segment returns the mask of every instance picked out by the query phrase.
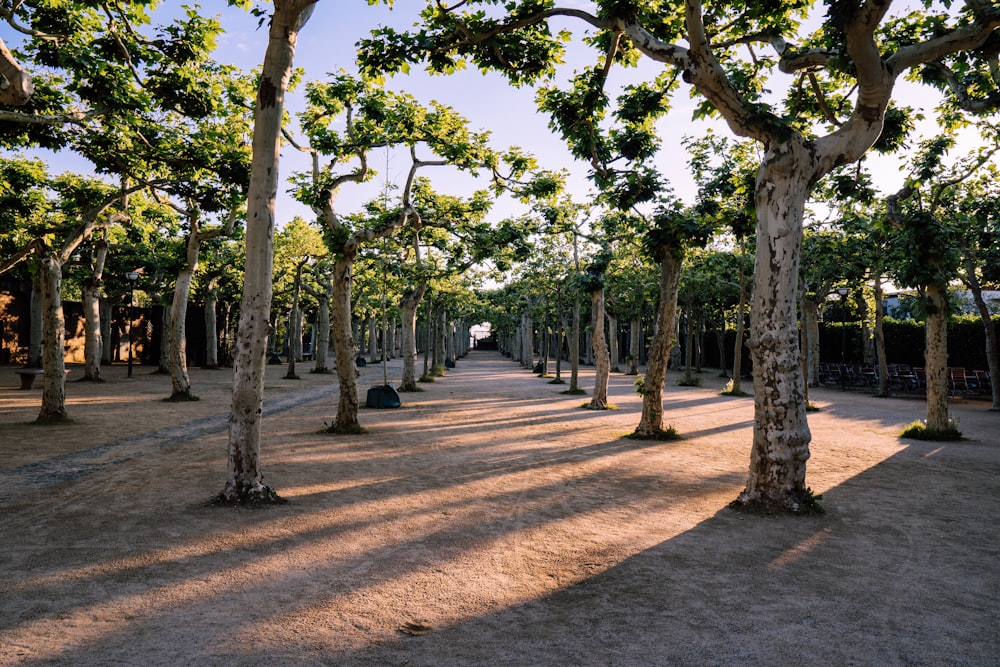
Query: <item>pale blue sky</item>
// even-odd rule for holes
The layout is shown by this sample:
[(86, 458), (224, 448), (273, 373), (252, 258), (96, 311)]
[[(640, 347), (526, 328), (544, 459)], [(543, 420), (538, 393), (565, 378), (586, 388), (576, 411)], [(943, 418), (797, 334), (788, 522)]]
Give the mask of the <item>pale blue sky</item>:
[[(511, 88), (501, 76), (466, 70), (455, 75), (430, 77), (418, 68), (389, 80), (388, 87), (408, 92), (424, 102), (435, 100), (450, 105), (470, 119), (473, 129), (490, 129), (496, 148), (517, 145), (533, 153), (544, 168), (569, 170), (573, 196), (582, 200), (588, 196), (587, 165), (570, 160), (563, 142), (547, 129), (548, 118), (536, 111), (533, 90)], [(412, 25), (423, 2), (416, 0), (397, 0), (392, 10), (382, 5), (370, 6), (363, 0), (320, 0), (308, 24), (301, 31), (295, 64), (305, 70), (305, 80), (321, 79), (325, 73), (341, 68), (354, 70), (355, 42), (379, 24), (403, 28)], [(706, 126), (691, 122), (692, 104), (686, 89), (675, 95), (673, 112), (659, 125), (666, 147), (657, 162), (677, 194), (690, 203), (695, 188), (687, 172), (687, 157), (680, 143), (682, 136), (701, 134)], [(257, 28), (257, 19), (218, 0), (204, 3), (205, 12), (218, 12), (227, 33), (220, 38), (217, 59), (248, 70), (259, 65), (263, 57), (267, 38), (266, 27)], [(371, 160), (380, 175), (367, 186), (345, 186), (337, 203), (344, 213), (357, 210), (365, 201), (380, 194), (386, 180), (385, 154)], [(444, 167), (425, 171), (439, 191), (459, 196), (483, 184)], [(565, 87), (575, 64), (592, 63), (592, 54), (576, 39), (570, 45), (569, 64), (555, 81)], [(278, 214), (279, 225), (297, 214), (311, 220), (312, 212), (285, 194), (282, 185)], [(308, 169), (308, 160), (289, 146), (283, 153), (280, 169), (283, 178), (298, 170)], [(898, 188), (904, 176), (895, 164), (883, 163), (877, 180), (887, 192)], [(621, 83), (622, 77), (639, 78), (654, 76), (660, 66), (646, 59), (637, 70), (624, 72), (617, 69), (611, 84)], [(405, 176), (408, 160), (389, 155), (388, 179), (397, 183)], [(53, 171), (86, 169), (79, 159), (59, 156), (51, 161)], [(511, 215), (522, 209), (516, 203), (506, 202), (497, 207), (496, 218)], [(294, 94), (289, 97), (289, 111), (301, 109), (301, 97)], [(6, 24), (0, 24), (0, 37), (15, 43)], [(582, 23), (567, 20), (559, 26), (582, 31)], [(164, 2), (161, 11), (176, 11), (180, 3)], [(732, 136), (722, 123), (714, 124), (723, 136)], [(592, 3), (573, 0), (569, 3), (584, 7)], [(935, 95), (923, 98), (932, 106)], [(899, 3), (899, 12), (909, 3)], [(910, 99), (922, 99), (909, 92)]]

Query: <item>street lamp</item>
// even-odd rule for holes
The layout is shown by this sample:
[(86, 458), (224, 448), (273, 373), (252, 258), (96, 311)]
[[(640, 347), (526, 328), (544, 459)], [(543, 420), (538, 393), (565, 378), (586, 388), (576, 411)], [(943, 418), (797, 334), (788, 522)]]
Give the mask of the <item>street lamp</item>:
[(129, 299), (128, 345), (128, 356), (127, 377), (133, 377), (133, 339), (132, 330), (134, 318), (134, 288), (135, 284), (140, 274), (134, 270), (125, 274), (130, 286)]

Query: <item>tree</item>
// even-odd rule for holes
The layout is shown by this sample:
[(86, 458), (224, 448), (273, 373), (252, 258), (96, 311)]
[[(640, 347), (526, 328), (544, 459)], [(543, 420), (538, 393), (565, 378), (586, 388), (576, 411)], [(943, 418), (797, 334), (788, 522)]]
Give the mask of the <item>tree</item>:
[(67, 421), (69, 417), (65, 405), (65, 364), (64, 353), (65, 327), (61, 296), (64, 265), (82, 242), (90, 238), (96, 229), (124, 221), (125, 217), (120, 213), (107, 214), (108, 210), (126, 194), (119, 191), (107, 196), (103, 191), (102, 185), (66, 177), (70, 184), (63, 187), (63, 209), (71, 214), (56, 236), (52, 230), (31, 240), (6, 261), (0, 264), (0, 273), (4, 273), (30, 254), (35, 256), (40, 275), (43, 349), (42, 365), (44, 370), (42, 404), (37, 421), (41, 423), (55, 423)]
[[(537, 166), (532, 158), (513, 148), (501, 154), (489, 148), (486, 134), (470, 131), (466, 120), (450, 108), (436, 103), (424, 107), (411, 96), (390, 91), (377, 84), (341, 73), (332, 75), (329, 82), (307, 85), (308, 107), (301, 120), (310, 145), (298, 147), (312, 155), (313, 171), (297, 180), (297, 197), (312, 206), (324, 226), (334, 265), (332, 312), (332, 331), (340, 389), (336, 418), (328, 430), (339, 433), (359, 431), (357, 385), (351, 326), (351, 296), (354, 263), (362, 246), (412, 224), (419, 224), (420, 216), (413, 199), (417, 176), (423, 168), (449, 165), (465, 171), (488, 173), (496, 194), (515, 186), (522, 196), (551, 191), (558, 184), (555, 178), (545, 174), (522, 186), (519, 181)], [(337, 210), (336, 201), (341, 185), (364, 182), (375, 176), (368, 160), (371, 149), (398, 146), (409, 152), (410, 166), (400, 193), (401, 206), (389, 209), (383, 196), (369, 203), (364, 214), (345, 216)], [(348, 172), (336, 173), (337, 166), (353, 163)], [(418, 147), (433, 154), (430, 158), (418, 157)], [(335, 124), (342, 122), (345, 128), (340, 132)]]
[(581, 277), (581, 290), (591, 296), (591, 312), (592, 334), (596, 367), (594, 385), (591, 401), (587, 404), (587, 408), (601, 410), (609, 408), (607, 397), (610, 370), (610, 360), (605, 328), (605, 292), (604, 275), (612, 258), (610, 249), (593, 257)]
[(675, 342), (674, 336), (681, 269), (688, 248), (705, 245), (713, 229), (690, 210), (685, 210), (678, 201), (665, 200), (658, 206), (644, 239), (646, 252), (659, 266), (659, 299), (654, 333), (647, 356), (647, 372), (637, 385), (643, 400), (640, 421), (633, 433), (634, 437), (646, 439), (673, 439), (677, 433), (671, 428), (663, 429), (663, 404), (662, 395), (671, 349)]
[(325, 257), (328, 253), (320, 230), (296, 215), (275, 237), (275, 262), (280, 275), (279, 282), (292, 283), (286, 287), (291, 295), (288, 326), (288, 368), (285, 378), (296, 379), (295, 364), (302, 358), (301, 295), (304, 288), (311, 294), (311, 288), (305, 288), (304, 271), (306, 266)]
[[(764, 150), (756, 180), (757, 256), (751, 311), (751, 351), (754, 363), (755, 426), (748, 481), (734, 506), (759, 506), (797, 513), (816, 508), (805, 480), (811, 435), (808, 429), (795, 312), (802, 221), (806, 201), (815, 183), (839, 166), (856, 161), (872, 147), (891, 147), (900, 137), (907, 114), (889, 105), (897, 78), (928, 63), (926, 81), (942, 87), (967, 83), (985, 105), (996, 87), (989, 70), (996, 62), (996, 49), (982, 47), (1000, 25), (1000, 9), (991, 3), (969, 0), (961, 10), (915, 12), (899, 18), (890, 18), (891, 3), (879, 0), (832, 4), (821, 28), (798, 47), (789, 40), (809, 2), (732, 4), (691, 0), (681, 8), (670, 2), (600, 1), (595, 12), (557, 7), (551, 2), (510, 2), (499, 16), (478, 10), (493, 3), (482, 0), (447, 5), (429, 2), (420, 28), (411, 35), (383, 27), (361, 43), (364, 63), (372, 69), (396, 70), (410, 62), (426, 61), (432, 69), (449, 72), (468, 60), (480, 67), (501, 70), (515, 86), (553, 75), (568, 34), (549, 30), (549, 21), (559, 16), (573, 19), (598, 32), (587, 41), (602, 54), (602, 62), (577, 77), (573, 92), (547, 97), (546, 104), (563, 128), (580, 135), (603, 118), (608, 101), (603, 92), (612, 63), (634, 64), (643, 56), (670, 68), (648, 85), (634, 86), (626, 99), (631, 117), (647, 117), (651, 107), (662, 107), (665, 95), (684, 80), (704, 99), (701, 112), (719, 114), (735, 134), (760, 142)], [(773, 105), (767, 93), (781, 82), (768, 77), (777, 72), (793, 75), (784, 106)], [(599, 160), (608, 144), (592, 141), (589, 152)], [(761, 57), (757, 46), (772, 46), (777, 57)], [(649, 142), (629, 143), (639, 153)]]
[(173, 295), (167, 318), (168, 322), (166, 344), (168, 352), (168, 368), (171, 378), (171, 394), (167, 400), (176, 401), (191, 401), (199, 398), (192, 393), (186, 358), (186, 318), (188, 302), (194, 277), (199, 267), (199, 255), (202, 244), (211, 239), (228, 236), (232, 234), (241, 212), (240, 208), (232, 208), (224, 223), (211, 228), (203, 226), (202, 218), (203, 214), (198, 205), (192, 205), (187, 209), (180, 209), (186, 220), (187, 232), (184, 259), (177, 274)]
[(927, 408), (926, 431), (943, 440), (949, 434), (954, 438), (961, 437), (948, 412), (947, 316), (949, 311), (948, 285), (957, 274), (961, 263), (962, 227), (966, 221), (958, 210), (960, 206), (957, 191), (1000, 151), (1000, 141), (979, 149), (950, 167), (945, 164), (944, 156), (954, 145), (954, 138), (946, 133), (923, 142), (915, 157), (911, 175), (902, 189), (887, 198), (887, 223), (892, 230), (891, 234), (895, 257), (895, 277), (900, 285), (919, 287), (926, 315), (925, 360)]
[[(995, 323), (983, 295), (984, 285), (1000, 285), (1000, 195), (997, 191), (1000, 175), (995, 165), (985, 165), (982, 173), (964, 189), (958, 208), (963, 219), (961, 248), (963, 252), (963, 261), (959, 271), (959, 277), (971, 293), (984, 327), (988, 370), (991, 378), (1000, 378), (1000, 353)], [(992, 403), (991, 411), (1000, 411), (1000, 381), (993, 380), (991, 384)]]
[(808, 228), (804, 231), (802, 264), (800, 274), (801, 318), (804, 338), (806, 378), (808, 386), (818, 386), (820, 345), (819, 336), (819, 313), (834, 293), (836, 285), (845, 285), (849, 288), (859, 286), (871, 261), (868, 253), (869, 239), (857, 234), (848, 234), (836, 229)]
[(262, 482), (259, 463), (265, 368), (272, 289), (274, 219), (284, 98), (289, 85), (298, 33), (310, 16), (316, 0), (275, 0), (268, 33), (268, 44), (263, 63), (256, 98), (247, 214), (246, 267), (234, 361), (234, 379), (231, 411), (229, 419), (228, 479), (217, 500), (226, 503), (246, 503), (273, 502), (279, 499), (275, 491)]

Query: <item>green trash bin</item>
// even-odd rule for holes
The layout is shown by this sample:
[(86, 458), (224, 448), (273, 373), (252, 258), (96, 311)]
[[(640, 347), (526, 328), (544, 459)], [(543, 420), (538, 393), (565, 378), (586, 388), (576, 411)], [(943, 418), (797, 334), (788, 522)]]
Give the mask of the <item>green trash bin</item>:
[(366, 404), (368, 408), (399, 408), (401, 404), (399, 393), (391, 383), (379, 386), (375, 386), (368, 389)]

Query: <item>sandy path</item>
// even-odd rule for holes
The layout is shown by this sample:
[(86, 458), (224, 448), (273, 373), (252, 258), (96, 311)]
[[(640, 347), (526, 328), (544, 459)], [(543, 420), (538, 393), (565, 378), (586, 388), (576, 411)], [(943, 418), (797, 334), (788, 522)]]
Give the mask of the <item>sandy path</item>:
[[(968, 441), (935, 445), (896, 439), (900, 426), (921, 416), (921, 402), (818, 389), (811, 397), (824, 410), (809, 417), (815, 440), (808, 481), (830, 511), (814, 518), (744, 516), (725, 508), (745, 483), (753, 402), (717, 396), (718, 379), (705, 374), (706, 389), (668, 388), (668, 418), (686, 438), (674, 443), (635, 442), (621, 437), (637, 424), (639, 404), (628, 377), (613, 375), (610, 399), (621, 409), (597, 413), (579, 409), (586, 397), (573, 397), (493, 353), (474, 353), (423, 393), (406, 394), (401, 410), (362, 410), (368, 436), (317, 435), (334, 410), (332, 378), (302, 373), (302, 380), (283, 380), (284, 368), (269, 368), (264, 475), (290, 503), (257, 511), (203, 506), (224, 482), (228, 372), (193, 371), (192, 382), (203, 401), (182, 405), (163, 403), (170, 380), (141, 371), (130, 381), (118, 367), (104, 386), (71, 384), (69, 405), (79, 423), (50, 429), (25, 424), (37, 411), (38, 393), (0, 387), (0, 665), (772, 665), (777, 664), (1000, 665), (1000, 538), (997, 533), (1000, 510), (1000, 416), (978, 401), (954, 404)], [(361, 387), (380, 381), (381, 368), (367, 367)]]

